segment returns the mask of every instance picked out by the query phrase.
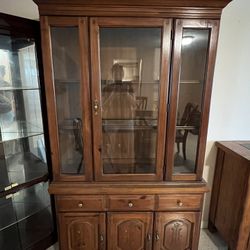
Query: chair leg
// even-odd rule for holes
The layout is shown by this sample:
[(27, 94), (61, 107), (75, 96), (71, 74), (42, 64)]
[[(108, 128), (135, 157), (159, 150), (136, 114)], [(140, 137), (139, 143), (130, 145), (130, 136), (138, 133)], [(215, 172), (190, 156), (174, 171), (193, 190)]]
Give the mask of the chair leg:
[(187, 137), (188, 133), (186, 132), (185, 131), (184, 138), (182, 145), (182, 149), (183, 155), (184, 160), (186, 160), (186, 145)]
[(177, 151), (179, 154), (180, 150), (180, 144), (181, 143), (177, 142)]
[(186, 159), (186, 141), (184, 141), (182, 145), (183, 157), (185, 161)]

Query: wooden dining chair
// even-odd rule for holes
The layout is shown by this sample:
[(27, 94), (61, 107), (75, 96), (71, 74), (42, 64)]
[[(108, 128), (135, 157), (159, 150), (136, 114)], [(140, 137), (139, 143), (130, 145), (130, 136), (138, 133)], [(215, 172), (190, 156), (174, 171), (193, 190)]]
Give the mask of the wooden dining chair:
[(201, 113), (198, 110), (198, 105), (194, 105), (193, 103), (187, 103), (184, 110), (182, 117), (178, 125), (176, 126), (195, 126), (195, 129), (193, 130), (186, 129), (185, 128), (176, 131), (176, 136), (175, 141), (177, 145), (177, 151), (179, 154), (180, 150), (180, 144), (182, 144), (182, 151), (184, 160), (186, 160), (186, 144), (188, 133), (189, 132), (193, 134), (197, 134), (197, 132), (199, 125), (200, 121), (200, 117), (201, 116), (197, 115)]

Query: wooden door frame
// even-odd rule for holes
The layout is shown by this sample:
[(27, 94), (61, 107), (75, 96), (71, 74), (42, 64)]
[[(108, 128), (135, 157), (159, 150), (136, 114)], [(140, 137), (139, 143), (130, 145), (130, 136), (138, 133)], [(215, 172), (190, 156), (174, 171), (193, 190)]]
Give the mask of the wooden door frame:
[(172, 19), (152, 18), (133, 18), (133, 19), (124, 17), (122, 18), (94, 17), (90, 19), (90, 34), (91, 56), (91, 61), (92, 69), (91, 67), (92, 85), (92, 101), (97, 100), (101, 106), (101, 97), (100, 84), (101, 80), (99, 33), (99, 27), (156, 27), (162, 28), (162, 45), (160, 78), (159, 93), (159, 101), (158, 124), (156, 159), (156, 174), (103, 174), (101, 153), (100, 149), (102, 140), (102, 120), (100, 112), (97, 116), (92, 111), (93, 135), (93, 149), (95, 172), (95, 177), (97, 181), (118, 181), (127, 180), (136, 181), (141, 180), (146, 181), (159, 180), (163, 179), (164, 160), (165, 148), (166, 129), (167, 113), (167, 105), (168, 93), (170, 60), (171, 48), (171, 39)]
[[(45, 83), (46, 97), (48, 117), (51, 154), (53, 171), (53, 179), (56, 181), (88, 181), (93, 179), (92, 168), (92, 149), (91, 129), (90, 100), (89, 77), (89, 73), (88, 58), (89, 54), (88, 49), (88, 27), (87, 18), (81, 17), (53, 17), (41, 16), (40, 23), (41, 23), (41, 27), (43, 54), (44, 75)], [(61, 171), (58, 128), (56, 102), (56, 95), (54, 81), (51, 37), (50, 26), (59, 27), (78, 27), (79, 34), (80, 62), (80, 96), (82, 111), (82, 116), (83, 126), (82, 130), (83, 138), (83, 154), (85, 170), (85, 175), (78, 175), (62, 174)]]
[[(167, 169), (165, 179), (170, 181), (173, 180), (202, 180), (202, 176), (205, 152), (208, 124), (210, 106), (210, 102), (212, 87), (214, 67), (215, 62), (217, 45), (219, 24), (219, 20), (191, 19), (176, 19), (175, 26), (175, 33), (171, 77), (171, 91), (169, 101), (169, 112), (167, 132), (166, 159), (166, 163)], [(174, 162), (174, 153), (176, 129), (177, 107), (180, 75), (181, 55), (181, 51), (182, 33), (184, 28), (205, 29), (209, 29), (210, 31), (209, 42), (206, 66), (206, 70), (204, 78), (205, 82), (202, 95), (201, 121), (200, 132), (198, 141), (197, 150), (195, 172), (188, 174), (181, 174), (175, 175), (173, 174)]]

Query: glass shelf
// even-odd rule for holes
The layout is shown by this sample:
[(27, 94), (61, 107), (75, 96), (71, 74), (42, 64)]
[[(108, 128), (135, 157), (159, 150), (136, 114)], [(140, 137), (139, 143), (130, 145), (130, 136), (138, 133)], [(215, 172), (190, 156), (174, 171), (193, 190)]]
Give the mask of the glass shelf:
[(55, 84), (80, 84), (80, 80), (78, 79), (55, 79), (54, 82), (55, 80)]
[(47, 191), (48, 187), (48, 183), (39, 183), (35, 185), (26, 189), (24, 189), (12, 195), (10, 195), (0, 198), (0, 207), (1, 211), (6, 211), (6, 213), (0, 213), (0, 232), (6, 228), (12, 225), (28, 218), (42, 210), (50, 206), (50, 199), (49, 195)]
[(19, 91), (34, 90), (39, 90), (40, 92), (40, 88), (38, 87), (31, 86), (27, 85), (28, 86), (10, 86), (2, 87), (1, 85), (0, 90), (1, 91)]
[(1, 165), (0, 170), (0, 192), (10, 188), (11, 185), (18, 185), (30, 183), (30, 182), (43, 177), (48, 174), (48, 170), (46, 161), (45, 150), (43, 139), (43, 135), (5, 142), (0, 145), (0, 150), (5, 153), (0, 160)]
[[(8, 173), (9, 184), (13, 183), (18, 185), (30, 182), (34, 180), (42, 177), (47, 175), (48, 173), (47, 165), (34, 155), (32, 153), (26, 152), (28, 153), (14, 155), (6, 160), (7, 165)], [(6, 187), (0, 187), (0, 191), (5, 189), (4, 188)], [(4, 181), (1, 181), (1, 183), (4, 183)], [(0, 179), (1, 180), (1, 176)]]
[(155, 169), (155, 158), (149, 159), (122, 159), (116, 159), (112, 158), (108, 159), (107, 158), (103, 158), (103, 163), (104, 173), (107, 174), (124, 174), (122, 173), (131, 174), (147, 174), (154, 173)]
[(36, 213), (24, 220), (18, 223), (21, 241), (21, 243), (23, 247), (23, 249), (31, 249), (32, 245), (36, 244), (40, 241), (42, 240), (47, 241), (47, 237), (51, 236), (54, 230), (53, 223), (53, 219), (51, 209), (51, 207), (49, 206), (45, 208)]
[(12, 140), (34, 136), (40, 135), (43, 134), (43, 128), (37, 125), (24, 121), (14, 121), (9, 124), (3, 124), (3, 126), (1, 126), (1, 136), (0, 143), (2, 142), (6, 142)]
[(138, 131), (147, 130), (157, 130), (157, 119), (145, 119), (141, 118), (139, 119), (103, 119), (102, 125), (103, 131), (104, 132), (112, 132), (133, 131), (140, 130)]
[(49, 236), (53, 233), (53, 221), (50, 203), (50, 198), (47, 191), (48, 187), (48, 183), (40, 183), (23, 190), (17, 193), (0, 198), (0, 207), (1, 211), (5, 211), (4, 213), (0, 213), (0, 249), (8, 250), (29, 249), (32, 245)]

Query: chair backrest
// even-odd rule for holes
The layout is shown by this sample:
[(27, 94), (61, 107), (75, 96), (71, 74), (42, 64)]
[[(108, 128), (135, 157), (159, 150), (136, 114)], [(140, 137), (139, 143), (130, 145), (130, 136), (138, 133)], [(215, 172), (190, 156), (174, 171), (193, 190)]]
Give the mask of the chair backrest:
[(198, 109), (198, 105), (194, 105), (193, 103), (187, 103), (184, 110), (182, 117), (179, 124), (177, 125), (185, 126), (183, 125), (187, 125), (190, 119), (190, 115), (194, 110)]
[(146, 110), (147, 108), (147, 97), (140, 96), (136, 96), (136, 106), (137, 110)]
[(194, 126), (195, 128), (195, 129), (188, 131), (191, 133), (195, 135), (199, 135), (199, 132), (201, 120), (201, 113), (198, 109), (198, 105), (194, 110), (193, 109), (189, 116), (189, 119), (187, 123), (188, 126)]

